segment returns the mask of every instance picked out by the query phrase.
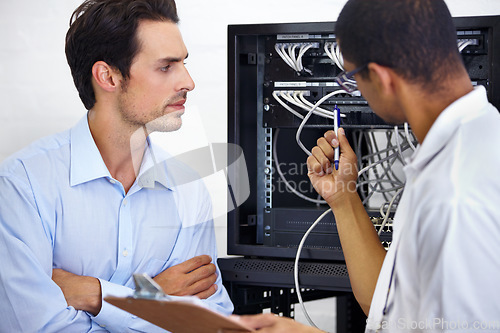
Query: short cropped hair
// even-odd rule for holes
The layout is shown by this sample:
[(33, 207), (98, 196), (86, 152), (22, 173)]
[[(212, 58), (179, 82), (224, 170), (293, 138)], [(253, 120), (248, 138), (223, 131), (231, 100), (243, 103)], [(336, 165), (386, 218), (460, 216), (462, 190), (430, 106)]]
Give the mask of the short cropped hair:
[[(372, 62), (389, 67), (410, 82), (419, 84), (425, 89), (439, 88), (439, 82), (444, 79), (454, 77), (463, 65), (463, 61), (458, 51), (456, 30), (450, 12), (443, 0), (349, 0), (341, 12), (335, 26), (335, 31), (343, 57), (357, 66), (362, 66)], [(367, 71), (363, 71), (359, 74), (366, 78)]]
[(70, 20), (70, 27), (67, 33), (65, 50), (68, 63), (70, 67), (74, 82), (85, 108), (89, 111), (95, 104), (96, 100), (92, 85), (92, 67), (98, 61), (103, 61), (114, 68), (119, 70), (125, 79), (129, 78), (131, 64), (140, 47), (136, 34), (138, 25), (141, 20), (169, 21), (177, 24), (179, 20), (174, 0), (85, 0), (73, 13)]

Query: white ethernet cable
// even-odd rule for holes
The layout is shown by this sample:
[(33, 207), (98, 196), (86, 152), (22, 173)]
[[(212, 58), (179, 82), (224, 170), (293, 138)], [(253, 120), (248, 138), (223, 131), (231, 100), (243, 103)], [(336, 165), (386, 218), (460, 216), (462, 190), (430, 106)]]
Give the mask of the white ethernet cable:
[(416, 147), (413, 143), (409, 132), (409, 126), (407, 122), (404, 123), (404, 128), (406, 136), (406, 139), (410, 146), (413, 151), (417, 150), (416, 149)]
[[(306, 99), (305, 99), (303, 91), (298, 91), (293, 94), (293, 97), (296, 101), (298, 95), (299, 100), (308, 107), (307, 111), (311, 110), (309, 109), (315, 106), (314, 105)], [(324, 117), (327, 118), (334, 119), (335, 115), (333, 111), (323, 109), (318, 107), (319, 108), (315, 109), (321, 112), (313, 112), (316, 114), (321, 115), (321, 113), (324, 113)], [(342, 117), (346, 117), (346, 115), (342, 113), (339, 115)]]
[[(275, 43), (275, 49), (279, 56), (283, 59), (285, 63), (297, 72), (305, 71), (309, 73), (313, 73), (308, 69), (304, 68), (302, 62), (302, 58), (307, 51), (315, 45), (312, 43), (307, 44), (303, 43)], [(300, 46), (299, 52), (296, 57), (295, 50)], [(284, 48), (287, 47), (287, 50)]]
[(398, 151), (384, 158), (382, 158), (375, 162), (365, 167), (358, 172), (358, 176), (362, 175), (364, 173), (375, 166), (384, 162), (391, 159), (396, 158), (400, 155), (399, 150), (398, 148)]
[(335, 65), (343, 71), (344, 69), (343, 62), (343, 58), (341, 54), (340, 49), (337, 43), (336, 42), (333, 42), (329, 43), (325, 43), (324, 48), (325, 53), (326, 53), (331, 60), (335, 63)]
[[(378, 148), (377, 140), (374, 135), (374, 131), (369, 133), (363, 133), (367, 141), (367, 148), (369, 152), (362, 157), (360, 157), (360, 163), (364, 160), (370, 161), (370, 164), (374, 162), (376, 158), (380, 159), (383, 154), (387, 156), (391, 152), (396, 151), (397, 147), (391, 146), (392, 132), (388, 131), (386, 133), (387, 148), (382, 150)], [(374, 168), (373, 173), (378, 181), (373, 185), (369, 182), (371, 193), (377, 192), (382, 193), (384, 197), (387, 201), (386, 193), (385, 195), (387, 189), (384, 188), (382, 179), (386, 178), (395, 184), (402, 184), (397, 175), (392, 172), (392, 165), (400, 159), (396, 157), (387, 163), (381, 163), (382, 174), (378, 174), (378, 169)], [(365, 176), (364, 179), (370, 181), (370, 177)], [(359, 138), (363, 138), (361, 134)], [(394, 156), (398, 156), (397, 152)], [(380, 186), (380, 190), (376, 188)], [(407, 146), (403, 148), (406, 150)]]
[(308, 156), (312, 153), (304, 146), (300, 140), (300, 135), (302, 131), (303, 128), (312, 114), (316, 108), (329, 98), (335, 95), (347, 92), (343, 90), (336, 90), (324, 96), (317, 102), (313, 106), (307, 114), (303, 119), (296, 133), (296, 139), (297, 143), (299, 146)]
[[(292, 62), (294, 66), (292, 67), (296, 70), (295, 71), (299, 72), (300, 70), (298, 66), (297, 58), (295, 56), (295, 51), (298, 46), (298, 44), (289, 44), (287, 49), (288, 51), (288, 56)], [(284, 50), (284, 47), (283, 48)]]
[(275, 49), (276, 51), (285, 62), (286, 64), (294, 69), (295, 69), (295, 66), (293, 62), (290, 58), (286, 53), (284, 49), (284, 44), (281, 44), (281, 48), (280, 49), (280, 44), (275, 44)]
[[(281, 91), (280, 96), (290, 103), (295, 105), (309, 112), (313, 105), (313, 104), (309, 102), (303, 97), (305, 91)], [(314, 110), (314, 114), (327, 118), (333, 119), (333, 112), (318, 107)], [(298, 96), (302, 96), (300, 100)], [(308, 105), (305, 101), (307, 101)]]
[(312, 73), (309, 69), (305, 68), (304, 67), (302, 63), (302, 58), (306, 51), (313, 47), (313, 44), (305, 44), (303, 45), (302, 45), (299, 51), (299, 53), (296, 59), (297, 68), (299, 71), (299, 72), (303, 70), (309, 73), (309, 74), (313, 74)]
[(299, 113), (292, 108), (280, 99), (278, 95), (278, 91), (273, 91), (272, 95), (275, 99), (275, 100), (279, 102), (280, 105), (293, 114), (299, 118), (302, 119), (305, 117)]
[(402, 153), (401, 145), (399, 139), (399, 130), (397, 125), (395, 126), (394, 127), (394, 132), (396, 143), (398, 150), (398, 154), (400, 157), (403, 164), (404, 165), (406, 165), (406, 161)]
[(303, 246), (309, 234), (324, 217), (331, 211), (331, 207), (329, 209), (322, 213), (311, 226), (304, 235), (301, 240), (298, 247), (296, 256), (294, 264), (294, 280), (296, 293), (300, 304), (303, 310), (304, 314), (308, 321), (313, 327), (318, 328), (314, 322), (313, 322), (308, 313), (303, 302), (301, 293), (300, 288), (298, 276), (299, 271), (298, 267), (300, 255)]
[[(308, 112), (315, 106), (310, 102), (305, 99), (304, 95), (304, 91), (285, 91), (277, 90), (273, 91), (272, 95), (277, 102), (287, 110), (302, 120), (305, 117), (299, 113), (284, 102), (281, 97), (290, 103), (303, 109)], [(334, 119), (334, 115), (332, 111), (318, 107), (312, 112), (316, 115), (327, 118)], [(341, 114), (341, 117), (346, 117), (346, 114)]]
[(382, 223), (378, 232), (378, 236), (379, 235), (382, 233), (383, 229), (387, 223), (390, 213), (392, 206), (396, 199), (402, 192), (404, 188), (405, 187), (400, 187), (394, 195), (390, 202), (389, 201), (388, 207), (385, 213), (384, 213), (383, 209), (385, 205), (382, 205), (380, 209), (381, 217), (382, 215), (383, 219)]

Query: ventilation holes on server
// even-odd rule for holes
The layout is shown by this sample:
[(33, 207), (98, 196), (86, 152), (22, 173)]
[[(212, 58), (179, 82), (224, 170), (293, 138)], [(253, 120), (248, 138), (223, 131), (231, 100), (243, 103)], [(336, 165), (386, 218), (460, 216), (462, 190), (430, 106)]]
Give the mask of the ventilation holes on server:
[[(278, 262), (241, 260), (234, 263), (234, 269), (238, 271), (267, 272), (293, 273), (293, 262)], [(347, 268), (343, 265), (315, 263), (301, 263), (299, 266), (299, 273), (309, 275), (334, 276), (347, 276)]]

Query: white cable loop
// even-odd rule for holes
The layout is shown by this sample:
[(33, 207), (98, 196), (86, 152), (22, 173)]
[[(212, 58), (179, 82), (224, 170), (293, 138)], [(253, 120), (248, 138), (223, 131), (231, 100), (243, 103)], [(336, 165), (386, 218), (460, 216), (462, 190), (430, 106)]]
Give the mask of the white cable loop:
[(300, 135), (302, 131), (303, 128), (314, 111), (320, 105), (329, 98), (335, 95), (342, 93), (346, 93), (346, 91), (342, 90), (336, 90), (322, 97), (311, 109), (303, 119), (296, 133), (296, 139), (297, 143), (302, 150), (309, 156), (311, 155), (311, 152), (304, 146), (300, 140)]
[(277, 141), (280, 129), (278, 128), (276, 131), (273, 144), (273, 158), (278, 174), (285, 184), (285, 185), (292, 193), (305, 200), (313, 203), (320, 204), (326, 204), (325, 200), (314, 199), (306, 196), (299, 192), (294, 188), (290, 184), (286, 178), (282, 171), (278, 160), (277, 149)]

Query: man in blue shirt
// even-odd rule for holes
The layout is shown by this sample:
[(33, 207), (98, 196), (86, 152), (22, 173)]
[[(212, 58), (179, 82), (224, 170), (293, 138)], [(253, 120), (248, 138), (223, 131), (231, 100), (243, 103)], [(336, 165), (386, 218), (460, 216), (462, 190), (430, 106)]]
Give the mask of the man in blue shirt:
[(229, 314), (233, 308), (215, 264), (216, 250), (210, 199), (202, 180), (184, 181), (197, 178), (189, 168), (172, 159), (149, 139), (149, 133), (177, 130), (180, 126), (187, 94), (195, 86), (183, 63), (188, 54), (177, 25), (178, 19), (174, 0), (88, 0), (75, 10), (66, 39), (66, 54), (76, 86), (88, 113), (73, 129), (40, 140), (7, 159), (0, 167), (0, 254), (2, 258), (0, 273), (0, 332), (83, 332), (108, 331), (112, 332), (163, 331), (157, 327), (103, 301), (106, 295), (126, 296), (132, 294), (134, 286), (132, 274), (136, 272), (147, 273), (170, 295), (195, 295), (202, 299), (213, 309)]

